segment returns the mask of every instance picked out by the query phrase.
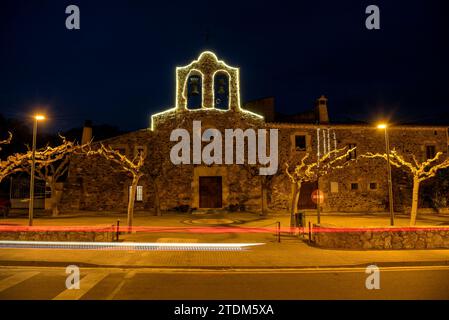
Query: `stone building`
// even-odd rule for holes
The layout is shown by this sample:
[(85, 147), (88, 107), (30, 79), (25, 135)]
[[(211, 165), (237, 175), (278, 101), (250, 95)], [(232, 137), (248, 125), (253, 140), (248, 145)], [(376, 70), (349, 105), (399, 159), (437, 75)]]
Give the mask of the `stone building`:
[[(353, 165), (320, 178), (317, 182), (303, 185), (298, 207), (311, 210), (315, 205), (311, 199), (311, 193), (318, 188), (325, 193), (322, 211), (359, 212), (370, 212), (385, 211), (388, 205), (387, 171), (385, 161), (380, 159), (360, 159), (359, 155), (368, 152), (385, 152), (384, 132), (370, 125), (332, 124), (329, 120), (326, 97), (320, 97), (313, 110), (288, 117), (277, 115), (272, 98), (258, 100), (242, 106), (240, 100), (239, 69), (228, 66), (211, 52), (204, 52), (191, 64), (176, 69), (176, 101), (172, 108), (150, 116), (150, 127), (102, 141), (103, 145), (108, 145), (131, 158), (143, 150), (146, 155), (144, 174), (139, 183), (136, 198), (136, 209), (153, 211), (157, 193), (162, 210), (234, 210), (261, 211), (261, 196), (265, 195), (269, 209), (278, 212), (287, 211), (290, 204), (290, 182), (284, 171), (286, 161), (293, 165), (307, 152), (313, 160), (318, 154), (334, 148), (357, 147), (349, 158), (357, 158)], [(247, 163), (248, 149), (245, 149), (245, 164), (207, 164), (201, 161), (195, 163), (195, 156), (189, 155), (190, 163), (174, 164), (170, 156), (172, 149), (179, 141), (169, 139), (175, 129), (185, 129), (193, 140), (196, 133), (200, 136), (206, 129), (216, 129), (224, 134), (226, 129), (253, 129), (258, 134), (263, 130), (277, 129), (278, 141), (278, 160), (277, 173), (270, 178), (264, 193), (261, 186), (264, 177), (255, 173), (254, 166)], [(131, 179), (117, 165), (100, 158), (77, 156), (71, 159), (69, 171), (60, 206), (63, 211), (82, 210), (126, 210)], [(431, 126), (394, 126), (389, 129), (391, 147), (407, 155), (413, 154), (423, 160), (441, 150), (447, 157), (448, 141), (448, 128)], [(405, 210), (410, 206), (411, 192), (410, 180), (399, 170), (394, 170), (394, 193), (396, 210)], [(194, 121), (201, 121), (201, 132), (194, 132)], [(86, 128), (82, 139), (89, 140), (91, 132)], [(207, 144), (202, 140), (200, 148)], [(223, 157), (226, 150), (223, 143)]]

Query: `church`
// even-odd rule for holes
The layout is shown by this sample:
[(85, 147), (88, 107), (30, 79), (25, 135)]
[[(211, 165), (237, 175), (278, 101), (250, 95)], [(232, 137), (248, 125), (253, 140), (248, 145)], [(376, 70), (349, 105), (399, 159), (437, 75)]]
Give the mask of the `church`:
[[(154, 212), (157, 205), (161, 210), (189, 212), (200, 211), (208, 212), (232, 211), (260, 212), (264, 205), (269, 212), (288, 212), (290, 206), (291, 183), (285, 171), (285, 164), (295, 165), (308, 153), (311, 160), (334, 148), (357, 148), (348, 155), (348, 160), (357, 160), (350, 166), (321, 177), (316, 181), (303, 184), (298, 202), (298, 208), (304, 210), (317, 208), (311, 194), (318, 189), (323, 192), (324, 198), (321, 208), (323, 212), (384, 212), (388, 210), (388, 188), (386, 162), (381, 159), (358, 159), (365, 152), (385, 153), (384, 131), (378, 129), (375, 125), (363, 124), (333, 124), (329, 118), (326, 96), (319, 97), (313, 109), (293, 116), (279, 116), (274, 108), (274, 101), (270, 98), (262, 99), (243, 104), (240, 99), (240, 69), (228, 65), (211, 52), (206, 51), (188, 65), (176, 68), (175, 100), (172, 107), (152, 115), (146, 128), (102, 141), (103, 145), (110, 146), (130, 158), (142, 151), (145, 155), (144, 175), (138, 183), (135, 206), (136, 210)], [(126, 211), (130, 191), (131, 179), (114, 164), (104, 159), (75, 155), (71, 159), (67, 180), (64, 184), (60, 206), (61, 211), (93, 210), (98, 211)], [(186, 133), (193, 138), (206, 132), (221, 132), (223, 137), (228, 129), (244, 131), (248, 144), (234, 152), (234, 158), (244, 159), (243, 163), (236, 161), (209, 162), (195, 161), (174, 163), (171, 155), (173, 148), (179, 141), (173, 138), (174, 131)], [(389, 127), (390, 147), (406, 155), (414, 155), (420, 160), (427, 160), (441, 150), (447, 158), (448, 144), (448, 128), (443, 126), (401, 125)], [(259, 175), (250, 161), (250, 132), (274, 133), (264, 142), (276, 170), (265, 176)], [(398, 169), (393, 172), (394, 200), (395, 210), (407, 212), (411, 205), (411, 181)], [(82, 142), (88, 142), (92, 136), (92, 129), (85, 125)], [(203, 150), (204, 140), (200, 140), (198, 150)], [(196, 133), (195, 126), (199, 121), (201, 125)], [(228, 151), (222, 143), (223, 155)], [(276, 155), (272, 148), (276, 142)]]

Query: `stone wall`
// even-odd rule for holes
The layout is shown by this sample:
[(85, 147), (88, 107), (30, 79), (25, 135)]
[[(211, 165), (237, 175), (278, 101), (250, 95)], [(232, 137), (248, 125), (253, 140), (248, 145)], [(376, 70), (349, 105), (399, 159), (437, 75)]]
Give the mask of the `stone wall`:
[(316, 246), (324, 248), (339, 249), (370, 250), (414, 249), (449, 249), (449, 228), (377, 228), (354, 229), (354, 231), (350, 229), (327, 227), (323, 225), (320, 227), (313, 226), (313, 241)]
[[(173, 130), (179, 128), (186, 129), (192, 138), (192, 122), (200, 119), (203, 131), (208, 128), (215, 128), (223, 132), (227, 128), (279, 129), (279, 165), (278, 172), (271, 181), (268, 192), (268, 205), (270, 209), (279, 212), (287, 212), (290, 205), (291, 184), (285, 173), (285, 163), (289, 162), (292, 167), (308, 152), (310, 161), (316, 159), (318, 141), (316, 128), (325, 129), (331, 128), (335, 135), (335, 142), (338, 149), (354, 143), (357, 147), (357, 160), (347, 167), (320, 178), (319, 185), (325, 196), (322, 208), (323, 212), (374, 212), (385, 211), (388, 206), (388, 196), (386, 162), (381, 159), (362, 159), (360, 155), (367, 152), (383, 153), (385, 149), (384, 132), (371, 126), (353, 125), (322, 125), (275, 123), (266, 123), (258, 117), (250, 113), (240, 111), (172, 109), (152, 117), (152, 130), (145, 129), (103, 141), (104, 144), (123, 149), (127, 156), (131, 158), (135, 155), (137, 147), (142, 147), (148, 152), (143, 175), (139, 183), (143, 188), (143, 200), (135, 203), (136, 210), (153, 210), (155, 201), (155, 189), (159, 192), (161, 210), (172, 210), (182, 206), (197, 207), (198, 199), (198, 172), (220, 172), (226, 182), (224, 189), (223, 208), (239, 206), (251, 211), (260, 211), (261, 189), (260, 177), (248, 171), (248, 166), (236, 165), (216, 165), (192, 164), (173, 165), (170, 160), (170, 150), (177, 142), (170, 142), (170, 135)], [(131, 177), (121, 170), (119, 166), (100, 157), (92, 157), (74, 156), (71, 160), (68, 179), (64, 186), (60, 207), (63, 212), (82, 210), (111, 210), (126, 211)], [(436, 152), (443, 151), (447, 157), (447, 133), (445, 127), (399, 127), (390, 129), (390, 146), (411, 158), (411, 154), (416, 155), (422, 161), (426, 154), (425, 145), (434, 145)], [(399, 211), (407, 211), (410, 205), (411, 187), (409, 174), (401, 169), (393, 168), (395, 209)], [(306, 135), (307, 150), (297, 152), (294, 147), (294, 137), (298, 134)], [(350, 187), (357, 182), (357, 190)]]
[(114, 240), (114, 233), (111, 228), (111, 231), (0, 231), (0, 240), (19, 241), (70, 241), (74, 242), (78, 241), (89, 242), (109, 242)]
[[(183, 128), (187, 130), (192, 138), (192, 124), (195, 119), (201, 121), (203, 131), (208, 128), (216, 128), (222, 132), (229, 128), (240, 128), (244, 130), (248, 128), (263, 128), (264, 124), (261, 119), (249, 113), (232, 111), (213, 110), (197, 110), (193, 112), (182, 110), (168, 112), (153, 118), (153, 132), (149, 129), (134, 132), (101, 142), (112, 147), (124, 149), (128, 157), (132, 157), (137, 146), (143, 146), (147, 151), (147, 156), (143, 170), (144, 174), (139, 183), (143, 188), (143, 201), (135, 203), (135, 209), (140, 210), (150, 210), (154, 209), (155, 193), (155, 183), (160, 197), (160, 205), (162, 210), (171, 210), (184, 206), (196, 207), (197, 202), (198, 178), (195, 172), (215, 171), (220, 172), (227, 184), (223, 189), (228, 191), (223, 199), (223, 208), (233, 205), (243, 206), (248, 210), (257, 210), (259, 206), (261, 193), (259, 176), (252, 176), (248, 166), (236, 165), (203, 165), (199, 164), (183, 165), (174, 165), (170, 160), (170, 150), (178, 142), (170, 142), (170, 134), (174, 129)], [(65, 185), (60, 207), (62, 211), (91, 210), (101, 211), (106, 210), (126, 211), (131, 177), (121, 170), (119, 166), (100, 157), (75, 156), (71, 159), (68, 179)], [(97, 143), (93, 148), (99, 147)]]
[[(131, 176), (122, 170), (119, 165), (107, 160), (100, 156), (91, 156), (75, 155), (71, 157), (69, 169), (68, 178), (64, 185), (60, 206), (61, 212), (67, 212), (79, 210), (95, 210), (99, 211), (108, 210), (126, 211), (127, 205)], [(143, 147), (147, 153), (150, 148), (152, 137), (152, 131), (145, 129), (103, 141), (104, 145), (109, 145), (114, 148), (121, 149), (129, 158), (133, 158), (137, 152), (137, 149)], [(152, 207), (154, 199), (153, 188), (149, 176), (149, 171), (145, 175), (138, 184), (143, 186), (143, 201), (135, 203), (135, 210), (143, 210)], [(95, 144), (91, 147), (98, 148), (99, 144)]]

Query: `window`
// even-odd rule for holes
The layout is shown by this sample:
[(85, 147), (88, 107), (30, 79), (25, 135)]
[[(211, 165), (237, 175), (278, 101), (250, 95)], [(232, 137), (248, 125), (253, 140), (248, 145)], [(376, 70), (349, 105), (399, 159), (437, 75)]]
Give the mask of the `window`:
[(431, 159), (435, 157), (436, 153), (436, 151), (435, 146), (431, 145), (427, 145), (429, 146), (426, 146), (426, 155), (427, 159)]
[(137, 186), (136, 195), (136, 200), (139, 201), (143, 201), (143, 186)]
[(359, 188), (359, 184), (357, 183), (351, 183), (351, 190), (358, 190)]
[[(347, 159), (348, 161), (351, 160), (355, 160), (357, 157), (357, 149), (354, 150), (347, 155)], [(347, 147), (348, 151), (349, 150), (356, 147), (356, 144), (348, 144)]]
[(377, 183), (373, 182), (371, 183), (369, 183), (369, 189), (372, 190), (377, 190)]
[(330, 185), (331, 193), (338, 193), (338, 182), (331, 182)]
[[(137, 186), (135, 200), (139, 202), (143, 201), (143, 186)], [(131, 190), (132, 186), (130, 186), (129, 189), (129, 195), (131, 195)]]
[(298, 151), (306, 151), (306, 136), (304, 135), (296, 135), (295, 138), (295, 150)]

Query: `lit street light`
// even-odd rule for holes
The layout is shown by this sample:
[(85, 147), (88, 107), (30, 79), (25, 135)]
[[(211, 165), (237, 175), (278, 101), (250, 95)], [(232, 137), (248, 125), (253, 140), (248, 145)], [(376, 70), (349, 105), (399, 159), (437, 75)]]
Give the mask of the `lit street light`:
[(385, 140), (387, 159), (388, 182), (389, 194), (389, 201), (390, 221), (390, 225), (394, 227), (394, 212), (393, 199), (392, 180), (391, 165), (389, 160), (390, 158), (390, 149), (389, 140), (388, 129), (388, 125), (384, 123), (382, 123), (377, 126), (378, 129), (383, 129), (385, 134)]
[(34, 200), (34, 191), (35, 169), (35, 161), (36, 145), (37, 127), (38, 121), (40, 121), (45, 120), (45, 116), (41, 115), (35, 115), (34, 118), (33, 134), (32, 155), (31, 177), (30, 184), (30, 191), (29, 212), (29, 226), (32, 226), (33, 222)]

